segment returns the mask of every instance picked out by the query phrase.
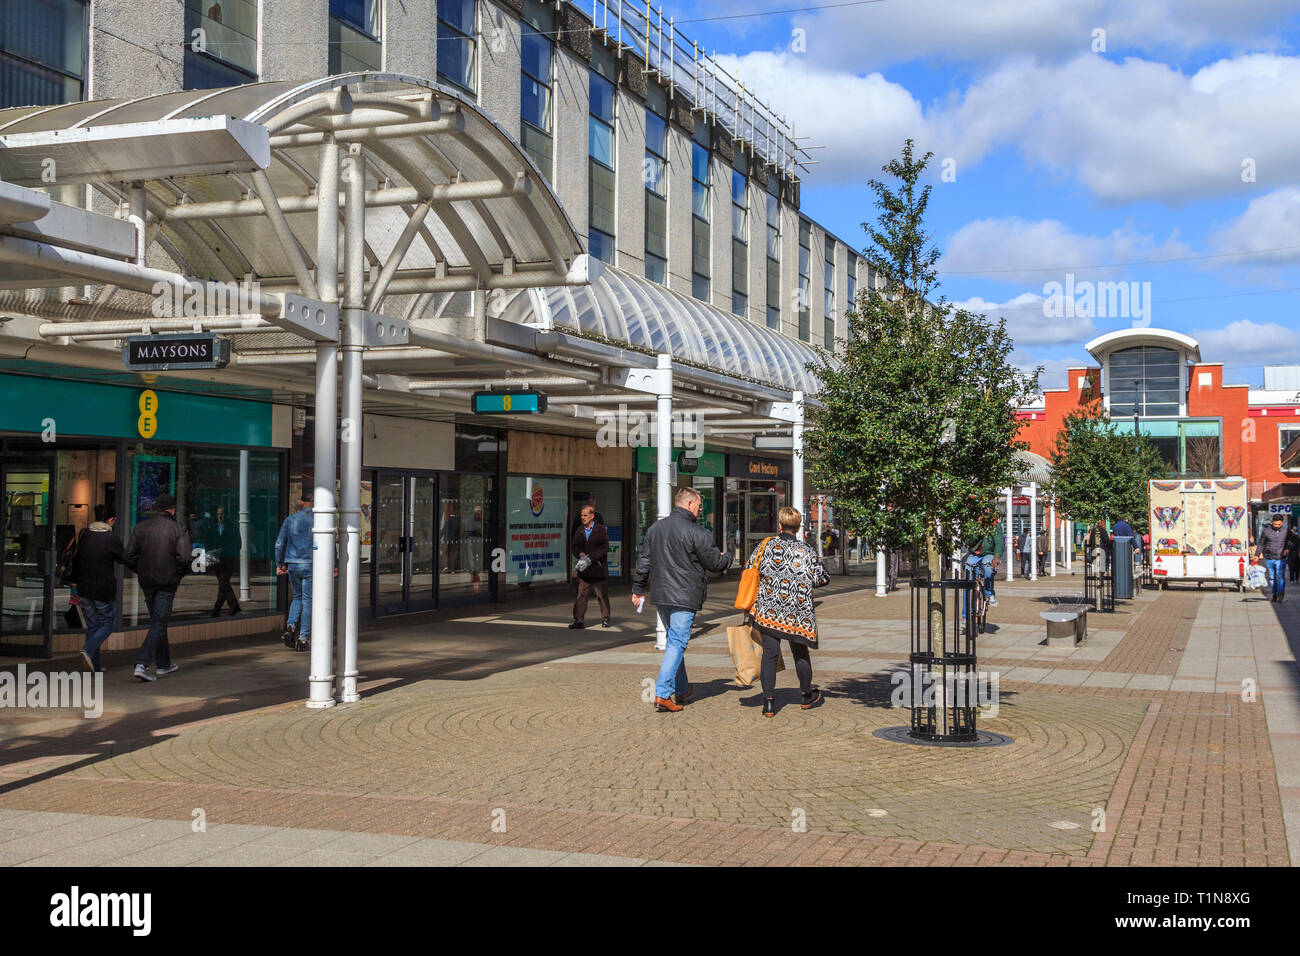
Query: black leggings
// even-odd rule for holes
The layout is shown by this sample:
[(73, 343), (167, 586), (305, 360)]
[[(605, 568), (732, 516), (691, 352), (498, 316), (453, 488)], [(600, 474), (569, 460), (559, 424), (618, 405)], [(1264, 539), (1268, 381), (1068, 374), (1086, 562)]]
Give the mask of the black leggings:
[[(782, 640), (764, 631), (760, 631), (763, 638), (763, 656), (761, 670), (761, 684), (764, 697), (774, 697), (777, 660), (781, 654)], [(786, 640), (795, 662), (795, 668), (803, 694), (811, 690), (812, 671), (809, 646), (798, 642)]]

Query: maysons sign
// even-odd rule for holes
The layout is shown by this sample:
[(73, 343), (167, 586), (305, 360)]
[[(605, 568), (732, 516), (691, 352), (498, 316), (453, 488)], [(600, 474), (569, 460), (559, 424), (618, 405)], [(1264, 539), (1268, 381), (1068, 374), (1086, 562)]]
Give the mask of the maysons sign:
[(124, 366), (131, 371), (158, 371), (196, 369), (217, 369), (227, 367), (230, 359), (230, 339), (211, 333), (183, 333), (133, 336), (125, 340), (122, 353)]

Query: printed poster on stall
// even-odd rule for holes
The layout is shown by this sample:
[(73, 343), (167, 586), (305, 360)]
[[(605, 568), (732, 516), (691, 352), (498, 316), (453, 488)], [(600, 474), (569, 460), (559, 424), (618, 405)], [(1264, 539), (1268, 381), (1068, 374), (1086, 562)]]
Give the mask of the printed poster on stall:
[(510, 476), (507, 480), (507, 500), (508, 582), (514, 584), (526, 584), (536, 582), (562, 582), (567, 580), (565, 529), (567, 518), (567, 480), (518, 477)]
[(607, 526), (609, 545), (607, 559), (609, 578), (615, 578), (621, 576), (622, 526)]

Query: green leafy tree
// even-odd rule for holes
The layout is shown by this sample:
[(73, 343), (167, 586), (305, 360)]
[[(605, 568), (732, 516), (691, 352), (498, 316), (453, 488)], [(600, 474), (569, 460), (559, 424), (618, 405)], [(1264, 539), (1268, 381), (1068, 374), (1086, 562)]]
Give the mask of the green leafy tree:
[(1139, 534), (1149, 531), (1148, 498), (1148, 480), (1169, 475), (1170, 469), (1153, 443), (1146, 436), (1136, 439), (1132, 434), (1119, 432), (1099, 404), (1095, 403), (1068, 415), (1056, 437), (1052, 456), (1053, 476), (1050, 492), (1058, 501), (1058, 508), (1073, 519), (1089, 523), (1126, 518)]
[(959, 526), (964, 536), (992, 531), (997, 518), (991, 502), (1016, 478), (1015, 451), (1028, 446), (1016, 439), (1020, 426), (1014, 411), (1036, 392), (1038, 373), (1025, 374), (1009, 361), (1013, 346), (1002, 319), (992, 321), (935, 298), (939, 255), (923, 223), (932, 187), (917, 187), (931, 155), (914, 158), (912, 140), (905, 142), (901, 156), (882, 167), (896, 183), (869, 182), (879, 212), (875, 223), (862, 223), (871, 241), (864, 251), (886, 284), (861, 291), (848, 314), (849, 337), (839, 341), (839, 355), (825, 354), (809, 367), (820, 383), (804, 444), (810, 472), (819, 487), (834, 496), (850, 530), (878, 547), (922, 546), (933, 570), (955, 543), (948, 531)]

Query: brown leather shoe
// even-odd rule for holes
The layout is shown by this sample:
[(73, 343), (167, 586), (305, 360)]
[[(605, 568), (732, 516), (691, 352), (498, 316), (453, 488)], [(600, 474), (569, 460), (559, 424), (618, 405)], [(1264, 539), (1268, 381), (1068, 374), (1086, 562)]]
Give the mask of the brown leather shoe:
[(683, 706), (692, 695), (694, 689), (692, 684), (688, 684), (687, 691), (683, 694), (675, 694), (673, 697), (674, 702)]
[(655, 707), (657, 712), (677, 712), (683, 709), (681, 705), (671, 700), (659, 697), (654, 698)]

